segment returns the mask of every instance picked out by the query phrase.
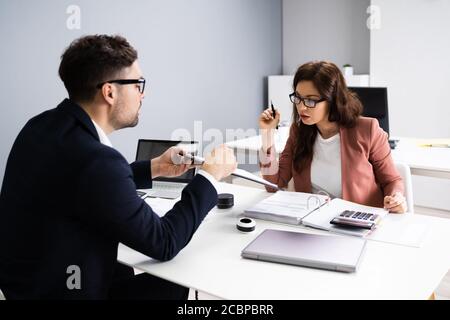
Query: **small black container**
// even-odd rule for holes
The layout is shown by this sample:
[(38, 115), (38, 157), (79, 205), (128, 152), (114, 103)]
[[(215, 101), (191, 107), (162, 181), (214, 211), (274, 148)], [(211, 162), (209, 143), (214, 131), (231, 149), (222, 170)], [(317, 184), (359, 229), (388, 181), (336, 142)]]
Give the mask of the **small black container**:
[(218, 200), (217, 207), (220, 209), (225, 209), (233, 207), (234, 203), (234, 198), (233, 194), (225, 193), (220, 193), (222, 194), (218, 194)]

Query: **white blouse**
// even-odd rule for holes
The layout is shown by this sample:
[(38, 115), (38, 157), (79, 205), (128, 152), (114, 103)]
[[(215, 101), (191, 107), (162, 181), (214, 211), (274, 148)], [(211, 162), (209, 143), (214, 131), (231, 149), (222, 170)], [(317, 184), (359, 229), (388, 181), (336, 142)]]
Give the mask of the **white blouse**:
[(342, 198), (341, 169), (340, 135), (339, 133), (327, 139), (325, 139), (318, 133), (313, 149), (313, 157), (311, 165), (311, 180), (313, 193), (316, 193), (321, 190), (325, 191), (333, 198), (337, 197)]

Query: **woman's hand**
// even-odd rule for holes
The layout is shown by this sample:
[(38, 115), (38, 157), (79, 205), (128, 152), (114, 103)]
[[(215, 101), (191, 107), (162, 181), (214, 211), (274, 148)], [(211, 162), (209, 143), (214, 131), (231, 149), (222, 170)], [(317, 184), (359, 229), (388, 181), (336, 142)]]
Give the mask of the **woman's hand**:
[(273, 117), (273, 113), (271, 108), (268, 108), (260, 115), (259, 120), (259, 125), (260, 129), (267, 129), (265, 130), (271, 129), (275, 129), (279, 123), (280, 119), (280, 114), (277, 109), (276, 111), (275, 109), (275, 118)]
[(275, 119), (273, 116), (272, 108), (268, 108), (260, 115), (259, 120), (260, 133), (262, 138), (262, 149), (266, 152), (274, 143), (274, 132), (280, 120), (280, 113), (275, 109)]
[(389, 212), (394, 213), (403, 213), (407, 211), (407, 205), (405, 197), (399, 192), (395, 192), (393, 195), (384, 197), (384, 208), (389, 210)]

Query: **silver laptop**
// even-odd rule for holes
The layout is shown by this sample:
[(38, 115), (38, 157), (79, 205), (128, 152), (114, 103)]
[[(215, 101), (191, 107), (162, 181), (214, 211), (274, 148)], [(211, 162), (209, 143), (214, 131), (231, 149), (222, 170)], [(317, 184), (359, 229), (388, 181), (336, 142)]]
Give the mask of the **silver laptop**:
[(364, 250), (367, 241), (361, 238), (310, 234), (306, 233), (267, 229), (259, 235), (242, 251), (241, 256), (246, 258), (308, 267), (347, 272), (355, 272), (361, 260)]
[[(195, 177), (195, 169), (191, 169), (179, 177), (173, 177), (169, 178), (165, 177), (160, 177), (153, 179), (152, 189), (141, 189), (137, 191), (139, 195), (144, 198), (148, 196), (169, 199), (175, 199), (181, 196), (182, 191), (187, 184)], [(194, 141), (161, 140), (160, 140), (139, 139), (136, 156), (136, 161), (147, 160), (152, 159), (159, 156), (172, 146), (177, 146), (192, 154), (196, 155), (198, 150), (198, 143)]]

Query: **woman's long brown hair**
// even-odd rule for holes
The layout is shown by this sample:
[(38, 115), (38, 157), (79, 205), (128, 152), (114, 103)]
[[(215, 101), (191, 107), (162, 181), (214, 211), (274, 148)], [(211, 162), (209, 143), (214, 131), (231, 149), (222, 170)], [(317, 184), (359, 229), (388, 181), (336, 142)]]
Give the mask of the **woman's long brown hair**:
[[(325, 61), (313, 61), (301, 65), (296, 72), (293, 82), (294, 93), (298, 83), (302, 81), (311, 81), (319, 92), (322, 98), (327, 100), (329, 107), (329, 113), (328, 120), (332, 122), (337, 122), (340, 127), (353, 127), (356, 123), (357, 118), (362, 114), (362, 105), (357, 96), (348, 89), (343, 76), (338, 67), (333, 63)], [(293, 159), (294, 169), (298, 172), (303, 168), (312, 160), (314, 143), (317, 137), (318, 129), (316, 125), (305, 125), (301, 120), (295, 104), (293, 106), (293, 125), (296, 138), (295, 140), (294, 155)]]

